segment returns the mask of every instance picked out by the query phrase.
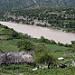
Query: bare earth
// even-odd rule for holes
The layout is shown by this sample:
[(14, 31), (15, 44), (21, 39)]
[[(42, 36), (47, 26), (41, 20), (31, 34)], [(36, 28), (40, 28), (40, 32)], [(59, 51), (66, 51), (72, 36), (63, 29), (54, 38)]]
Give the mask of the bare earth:
[(4, 22), (0, 21), (0, 23), (4, 25), (10, 27), (8, 28), (13, 28), (15, 31), (20, 32), (24, 34), (27, 33), (29, 35), (30, 35), (35, 38), (41, 38), (39, 37), (43, 36), (48, 39), (51, 40), (55, 40), (53, 41), (64, 43), (65, 44), (66, 43), (70, 44), (72, 42), (70, 41), (75, 41), (75, 34), (73, 33), (68, 33), (57, 30), (50, 29), (36, 26), (29, 25), (23, 24), (19, 24), (8, 22)]

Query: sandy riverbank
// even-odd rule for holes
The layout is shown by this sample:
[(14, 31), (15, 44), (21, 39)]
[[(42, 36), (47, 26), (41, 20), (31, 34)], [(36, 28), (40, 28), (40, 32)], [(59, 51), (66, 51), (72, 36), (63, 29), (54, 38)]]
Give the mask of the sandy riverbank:
[(70, 45), (71, 41), (74, 41), (75, 39), (75, 34), (73, 33), (67, 33), (57, 30), (50, 29), (36, 26), (26, 25), (27, 24), (23, 25), (25, 24), (19, 24), (8, 22), (4, 22), (0, 21), (0, 23), (4, 25), (10, 27), (8, 28), (13, 28), (15, 31), (20, 32), (24, 34), (27, 33), (29, 35), (30, 35), (35, 38), (41, 38), (39, 37), (43, 36), (48, 39), (50, 40), (54, 40), (54, 41), (63, 43), (66, 44), (64, 43), (69, 43)]

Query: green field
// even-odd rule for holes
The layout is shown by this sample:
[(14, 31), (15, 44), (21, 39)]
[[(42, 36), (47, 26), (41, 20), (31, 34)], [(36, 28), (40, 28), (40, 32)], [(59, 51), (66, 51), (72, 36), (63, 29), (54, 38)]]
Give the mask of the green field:
[[(75, 59), (75, 46), (71, 45), (70, 47), (68, 44), (68, 47), (65, 47), (65, 45), (61, 46), (58, 44), (57, 44), (53, 41), (48, 40), (43, 37), (39, 39), (30, 38), (27, 34), (25, 35), (24, 35), (20, 33), (15, 32), (13, 29), (9, 29), (8, 27), (1, 25), (0, 26), (0, 51), (7, 52), (19, 52), (22, 48), (22, 51), (27, 51), (29, 48), (28, 49), (24, 47), (25, 45), (26, 47), (25, 43), (26, 41), (29, 45), (30, 49), (32, 49), (34, 49), (29, 51), (34, 51), (35, 53), (36, 58), (41, 61), (41, 59), (42, 59), (46, 56), (45, 54), (46, 50), (47, 51), (47, 55), (50, 56), (49, 54), (52, 54), (52, 57), (56, 58), (61, 57), (65, 58), (64, 59), (63, 61), (58, 61), (58, 63), (62, 63), (60, 62), (67, 64), (67, 67), (62, 69), (63, 68), (56, 68), (52, 67), (51, 69), (40, 69), (36, 71), (33, 71), (31, 70), (41, 64), (45, 65), (44, 63), (38, 63), (38, 61), (35, 67), (33, 66), (32, 66), (25, 64), (10, 64), (6, 66), (7, 65), (4, 65), (0, 66), (0, 75), (75, 75), (75, 66), (74, 68), (71, 64), (73, 59), (74, 61)], [(22, 45), (24, 42), (24, 44), (22, 47), (18, 47), (18, 43)], [(45, 56), (40, 59), (40, 58), (37, 57), (39, 56), (43, 56), (41, 55), (45, 55)], [(30, 45), (34, 47), (31, 48)], [(48, 65), (48, 61), (47, 63), (46, 65)], [(40, 50), (41, 52), (38, 51)], [(34, 59), (35, 61), (35, 56)]]

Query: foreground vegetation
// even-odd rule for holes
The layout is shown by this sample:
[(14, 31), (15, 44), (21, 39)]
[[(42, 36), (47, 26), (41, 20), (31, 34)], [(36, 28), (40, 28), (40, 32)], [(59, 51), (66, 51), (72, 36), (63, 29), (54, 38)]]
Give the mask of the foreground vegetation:
[[(71, 65), (73, 60), (75, 60), (75, 40), (74, 42), (73, 40), (71, 45), (67, 44), (57, 43), (55, 41), (51, 40), (49, 40), (45, 38), (42, 36), (40, 39), (32, 38), (26, 34), (24, 36), (22, 33), (18, 33), (12, 29), (11, 29), (6, 26), (4, 26), (0, 24), (0, 51), (3, 52), (12, 52), (27, 51), (33, 51), (35, 53), (34, 56), (34, 60), (36, 64), (36, 66), (32, 66), (25, 64), (10, 64), (6, 66), (7, 65), (4, 65), (0, 66), (0, 74), (2, 75), (6, 74), (4, 75), (20, 75), (18, 74), (27, 75), (73, 75), (75, 74), (74, 69), (75, 71), (75, 67), (74, 67)], [(54, 67), (51, 67), (51, 69), (40, 69), (36, 71), (33, 71), (31, 70), (39, 65), (45, 65), (47, 66), (49, 62), (51, 62), (54, 64), (50, 64)], [(59, 63), (62, 63), (67, 64), (67, 68), (61, 69), (63, 68), (55, 68), (53, 65), (59, 65)], [(63, 57), (65, 59), (62, 61), (58, 61), (57, 57), (58, 59), (59, 57)]]
[[(75, 67), (72, 67), (70, 66), (64, 69), (59, 68), (53, 69), (40, 69), (36, 71), (32, 71), (32, 69), (35, 67), (31, 66), (24, 64), (26, 65), (20, 65), (16, 64), (18, 65), (11, 65), (5, 66), (3, 65), (0, 69), (0, 74), (3, 75), (1, 74), (10, 75), (21, 75), (19, 74), (26, 75), (75, 75)], [(2, 72), (3, 72), (3, 73), (2, 74)]]

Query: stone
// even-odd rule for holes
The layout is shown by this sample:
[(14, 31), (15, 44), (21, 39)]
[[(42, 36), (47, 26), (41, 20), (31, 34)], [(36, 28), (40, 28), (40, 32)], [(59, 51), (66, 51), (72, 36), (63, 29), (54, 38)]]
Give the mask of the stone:
[(0, 65), (5, 64), (14, 64), (23, 63), (24, 64), (25, 63), (30, 64), (34, 64), (33, 56), (29, 53), (27, 52), (12, 52), (4, 53), (0, 52)]

